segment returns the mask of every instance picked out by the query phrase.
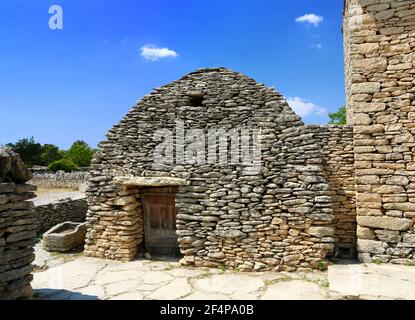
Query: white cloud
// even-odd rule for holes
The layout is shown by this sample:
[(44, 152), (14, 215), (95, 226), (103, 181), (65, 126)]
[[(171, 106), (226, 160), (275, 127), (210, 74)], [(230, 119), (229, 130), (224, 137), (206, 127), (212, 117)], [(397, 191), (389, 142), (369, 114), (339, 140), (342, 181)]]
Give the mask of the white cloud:
[(139, 50), (141, 50), (141, 54), (146, 60), (155, 61), (164, 58), (174, 58), (178, 57), (178, 53), (168, 48), (159, 48), (155, 46), (151, 45), (145, 45)]
[(305, 117), (313, 115), (319, 116), (323, 116), (328, 114), (328, 110), (317, 105), (311, 102), (306, 101), (299, 97), (296, 97), (292, 98), (288, 98), (287, 101), (290, 106), (299, 116), (304, 117)]
[(311, 24), (317, 27), (324, 19), (324, 17), (316, 15), (317, 14), (311, 13), (310, 14), (306, 14), (300, 17), (296, 18), (296, 20), (294, 21), (301, 23)]
[(314, 43), (310, 44), (310, 47), (313, 48), (320, 50), (323, 49), (324, 46), (320, 43)]

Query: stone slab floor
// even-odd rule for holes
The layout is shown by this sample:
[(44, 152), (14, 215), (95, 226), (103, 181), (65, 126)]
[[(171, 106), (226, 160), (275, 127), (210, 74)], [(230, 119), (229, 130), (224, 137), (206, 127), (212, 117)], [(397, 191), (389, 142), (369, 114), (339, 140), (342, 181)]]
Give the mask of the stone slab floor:
[(328, 272), (294, 273), (246, 273), (215, 269), (194, 269), (181, 267), (176, 261), (158, 261), (144, 259), (126, 263), (85, 257), (81, 254), (49, 254), (38, 244), (36, 248), (36, 256), (33, 286), (35, 299), (68, 300), (89, 300), (103, 299), (126, 300), (161, 299), (161, 300), (186, 299), (226, 300), (230, 299), (298, 300), (347, 299), (415, 299), (415, 267), (407, 266), (364, 264), (347, 264), (330, 266)]

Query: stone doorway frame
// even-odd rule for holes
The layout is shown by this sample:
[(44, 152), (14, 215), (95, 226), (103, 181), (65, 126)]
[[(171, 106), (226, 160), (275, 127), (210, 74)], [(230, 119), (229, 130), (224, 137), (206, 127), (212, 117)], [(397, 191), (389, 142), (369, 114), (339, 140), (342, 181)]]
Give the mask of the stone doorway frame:
[(180, 187), (188, 185), (188, 181), (185, 179), (170, 177), (148, 177), (118, 176), (113, 179), (114, 184), (119, 188), (118, 197), (115, 199), (114, 204), (123, 214), (127, 214), (129, 218), (125, 223), (126, 231), (122, 239), (120, 239), (123, 243), (117, 253), (120, 259), (126, 261), (132, 261), (136, 256), (139, 246), (144, 243), (144, 215), (142, 205), (142, 189), (148, 187), (175, 187), (180, 189)]

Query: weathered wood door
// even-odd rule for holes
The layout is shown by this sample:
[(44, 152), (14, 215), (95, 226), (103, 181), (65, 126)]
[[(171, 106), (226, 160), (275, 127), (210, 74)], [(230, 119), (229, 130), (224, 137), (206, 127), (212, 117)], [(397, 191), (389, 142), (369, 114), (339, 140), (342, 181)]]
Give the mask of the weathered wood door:
[(178, 242), (178, 238), (176, 234), (176, 220), (177, 210), (175, 206), (175, 197), (177, 190), (176, 188), (144, 188), (142, 197), (144, 221), (144, 239), (146, 251), (153, 255), (162, 255), (177, 256), (179, 253)]

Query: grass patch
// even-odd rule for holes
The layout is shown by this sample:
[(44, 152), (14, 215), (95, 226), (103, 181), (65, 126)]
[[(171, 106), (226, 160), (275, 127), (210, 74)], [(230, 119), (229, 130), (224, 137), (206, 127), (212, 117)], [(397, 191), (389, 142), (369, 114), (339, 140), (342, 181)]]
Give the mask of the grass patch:
[(226, 268), (225, 264), (221, 264), (217, 267), (223, 272), (227, 271), (226, 270)]
[(316, 268), (320, 271), (326, 271), (328, 268), (328, 263), (324, 261), (320, 260), (322, 261), (318, 261), (316, 264)]
[(306, 276), (308, 275), (304, 275), (302, 278), (302, 280), (308, 282), (316, 284), (321, 287), (325, 288), (329, 288), (329, 281), (326, 279), (311, 279)]
[(283, 275), (282, 277), (272, 280), (266, 280), (265, 283), (266, 285), (270, 285), (282, 282), (286, 282), (294, 280), (293, 278), (288, 275)]
[(46, 271), (49, 268), (46, 266), (40, 267), (33, 265), (32, 267), (32, 271), (33, 273)]

